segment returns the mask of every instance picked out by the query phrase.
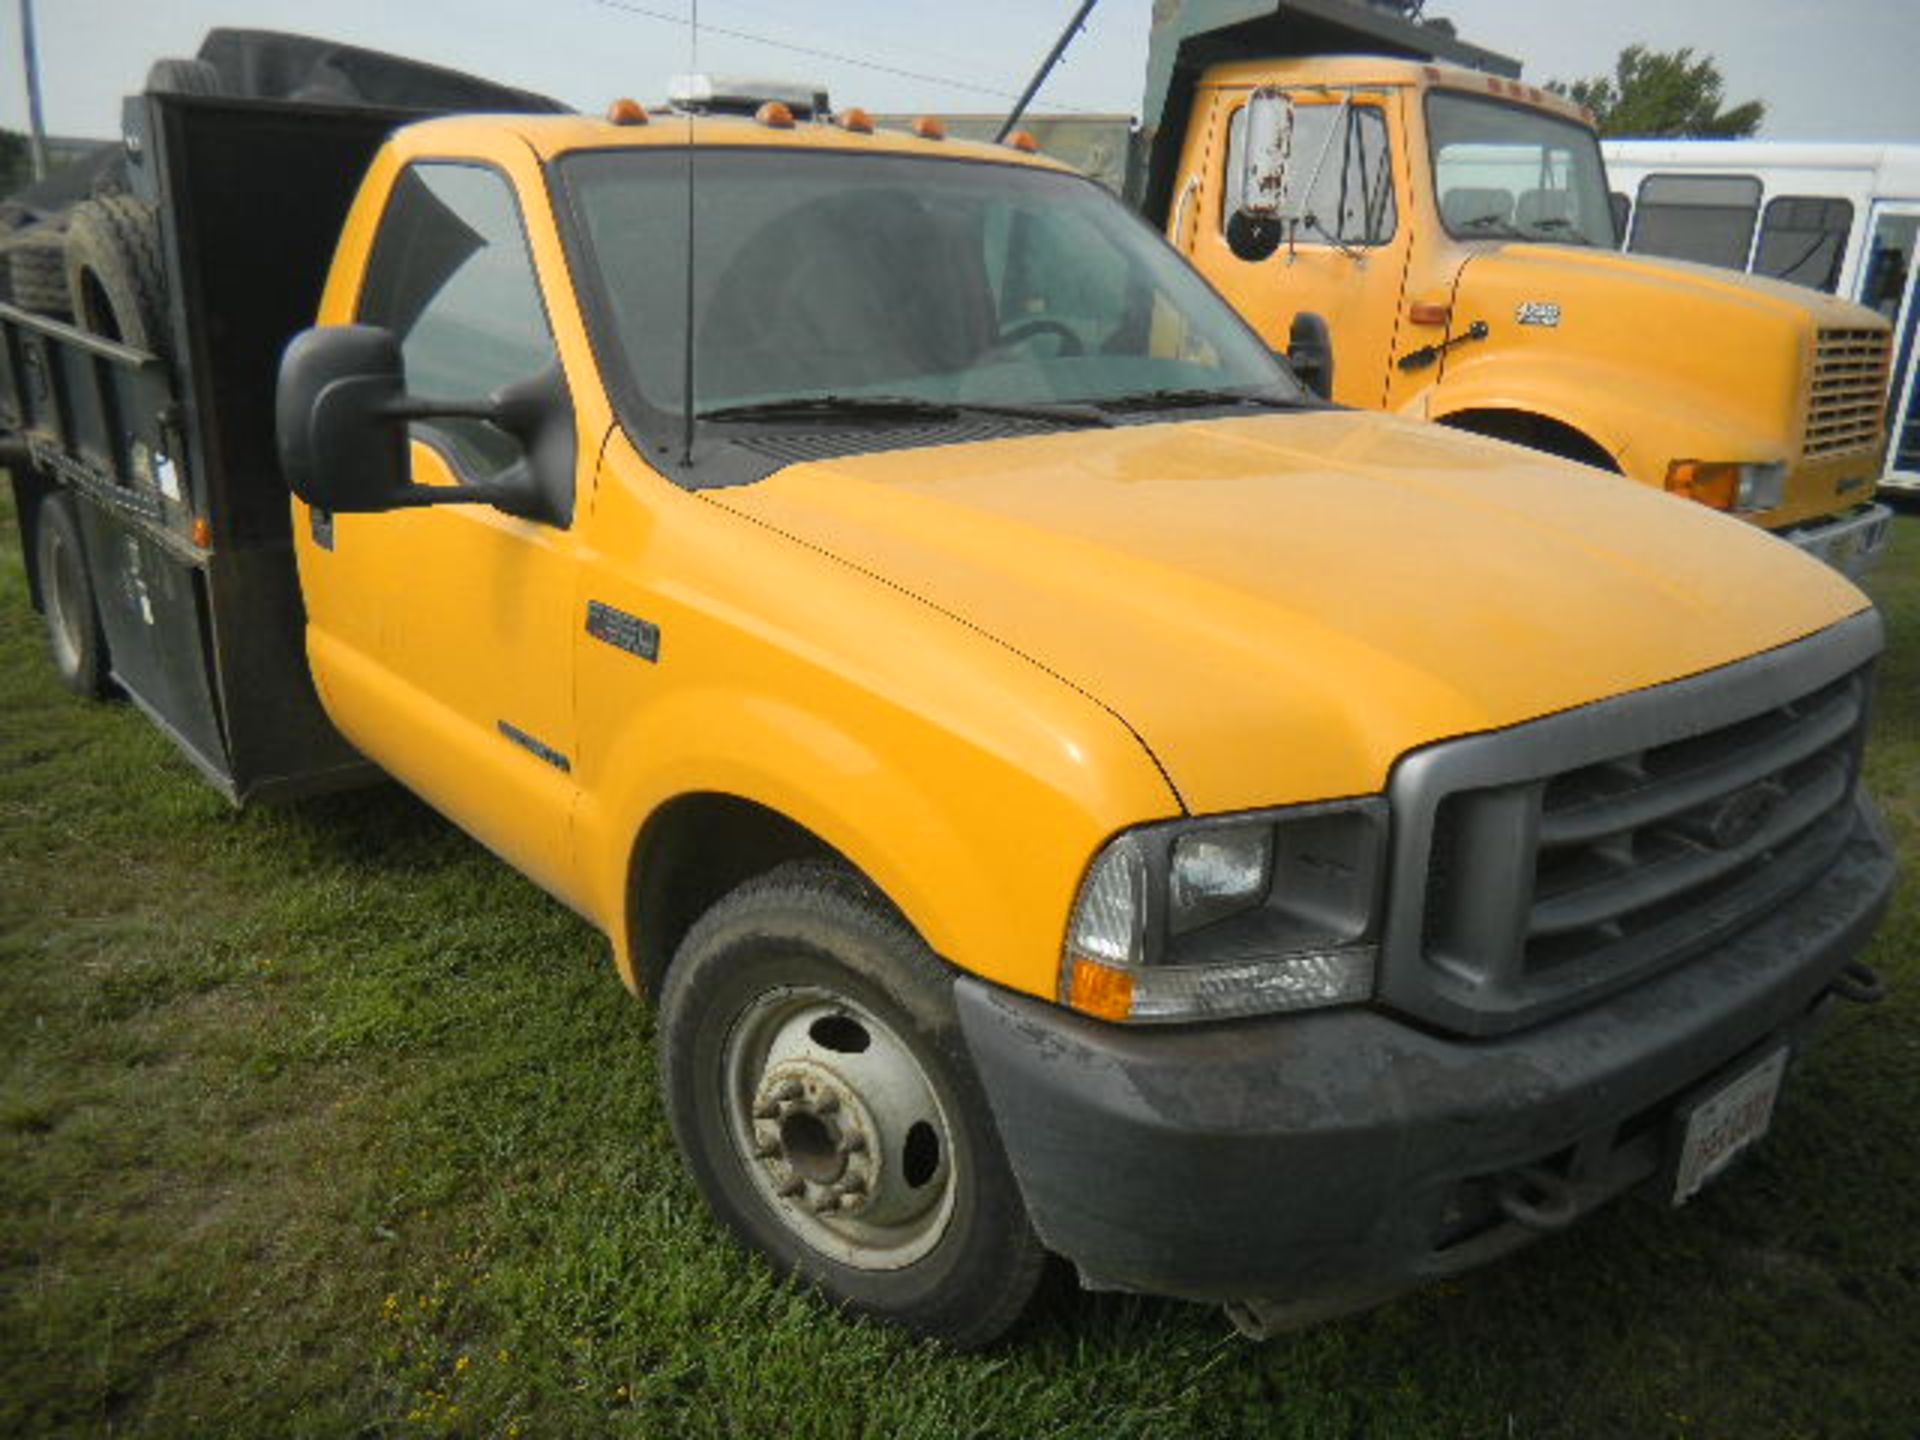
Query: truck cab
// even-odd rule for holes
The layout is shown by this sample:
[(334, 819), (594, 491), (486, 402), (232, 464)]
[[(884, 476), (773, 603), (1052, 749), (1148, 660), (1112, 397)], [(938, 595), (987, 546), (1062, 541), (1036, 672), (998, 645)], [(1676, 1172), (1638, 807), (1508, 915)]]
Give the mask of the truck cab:
[[(1331, 324), (1334, 395), (1340, 402), (1433, 420), (1599, 466), (1742, 517), (1858, 575), (1884, 543), (1889, 512), (1873, 500), (1885, 450), (1882, 404), (1891, 358), (1890, 328), (1880, 315), (1811, 290), (1650, 257), (1622, 254), (1599, 145), (1588, 116), (1570, 100), (1510, 77), (1412, 57), (1317, 55), (1224, 60), (1197, 72), (1179, 147), (1158, 143), (1147, 189), (1150, 216), (1273, 345), (1283, 346), (1298, 313), (1319, 313)], [(1242, 213), (1249, 105), (1284, 110), (1290, 144), (1277, 214), (1251, 227)]]

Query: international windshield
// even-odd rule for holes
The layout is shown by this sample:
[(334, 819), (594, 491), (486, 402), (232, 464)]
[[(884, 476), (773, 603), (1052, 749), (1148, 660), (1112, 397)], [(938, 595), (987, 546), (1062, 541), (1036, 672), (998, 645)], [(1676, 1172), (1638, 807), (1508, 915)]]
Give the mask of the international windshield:
[[(1305, 393), (1255, 336), (1175, 254), (1096, 185), (1074, 176), (1026, 166), (877, 154), (701, 147), (697, 150), (693, 304), (695, 412), (716, 428), (748, 418), (776, 420), (784, 402), (861, 401), (844, 412), (881, 424), (944, 406), (1055, 407), (1153, 403), (1145, 397), (1221, 391), (1220, 403), (1302, 400)], [(681, 413), (685, 375), (688, 173), (685, 149), (587, 152), (566, 158), (559, 168), (583, 257), (597, 281), (599, 345), (617, 350), (638, 403), (661, 423)], [(795, 403), (787, 413), (815, 420), (836, 406)]]
[(1599, 146), (1592, 132), (1577, 122), (1525, 107), (1448, 91), (1432, 91), (1426, 100), (1429, 141), (1442, 219), (1448, 232), (1457, 239), (1518, 238), (1614, 248), (1617, 243)]

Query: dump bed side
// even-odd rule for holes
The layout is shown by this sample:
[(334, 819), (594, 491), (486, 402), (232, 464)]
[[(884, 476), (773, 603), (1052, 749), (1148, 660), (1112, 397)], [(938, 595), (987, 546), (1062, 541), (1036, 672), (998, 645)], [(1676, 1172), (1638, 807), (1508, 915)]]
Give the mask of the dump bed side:
[(25, 521), (53, 485), (74, 495), (115, 680), (235, 802), (358, 782), (373, 772), (325, 720), (304, 658), (304, 621), (292, 557), (287, 487), (279, 472), (273, 430), (273, 393), (279, 353), (290, 336), (312, 322), (339, 230), (366, 166), (390, 130), (419, 112), (167, 93), (131, 98), (124, 114), (130, 191), (156, 208), (166, 299), (159, 354), (136, 350), (18, 310), (0, 311), (0, 429), (12, 443), (17, 499)]

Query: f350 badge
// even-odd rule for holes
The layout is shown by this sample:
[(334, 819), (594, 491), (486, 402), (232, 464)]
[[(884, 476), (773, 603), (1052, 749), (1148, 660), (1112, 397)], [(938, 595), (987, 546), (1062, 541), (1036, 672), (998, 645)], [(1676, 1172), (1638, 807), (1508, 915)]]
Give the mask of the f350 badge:
[(1519, 303), (1516, 313), (1517, 322), (1524, 326), (1556, 327), (1560, 324), (1561, 308), (1557, 302), (1528, 301)]

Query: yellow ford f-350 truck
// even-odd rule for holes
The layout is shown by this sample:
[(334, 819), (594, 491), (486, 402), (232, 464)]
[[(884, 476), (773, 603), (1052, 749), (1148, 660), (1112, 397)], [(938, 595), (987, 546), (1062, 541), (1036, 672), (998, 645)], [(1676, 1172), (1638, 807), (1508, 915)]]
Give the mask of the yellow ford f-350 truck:
[(170, 283), (161, 357), (1, 308), (0, 401), (36, 593), (70, 684), (120, 683), (236, 798), (388, 772), (607, 933), (623, 979), (659, 1006), (659, 1070), (678, 1143), (707, 1202), (745, 1242), (840, 1303), (966, 1345), (1011, 1325), (1053, 1251), (1089, 1284), (1219, 1303), (1256, 1334), (1364, 1305), (1501, 1254), (1641, 1185), (1680, 1203), (1762, 1136), (1791, 1063), (1834, 998), (1873, 999), (1878, 981), (1857, 958), (1893, 886), (1891, 848), (1858, 777), (1881, 621), (1846, 578), (1741, 523), (1579, 465), (1317, 398), (1163, 241), (1090, 180), (1017, 149), (872, 130), (861, 114), (457, 116), (392, 129), (393, 113), (162, 93), (129, 107)]

